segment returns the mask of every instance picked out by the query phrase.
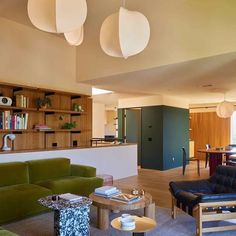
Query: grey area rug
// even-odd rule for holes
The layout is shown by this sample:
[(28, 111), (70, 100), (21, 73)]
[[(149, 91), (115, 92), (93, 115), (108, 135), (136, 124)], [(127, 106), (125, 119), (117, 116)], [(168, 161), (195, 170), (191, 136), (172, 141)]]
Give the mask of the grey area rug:
[[(170, 209), (157, 207), (156, 210), (156, 215), (157, 227), (153, 230), (147, 233), (147, 236), (163, 236), (195, 236), (195, 219), (181, 211), (178, 212), (176, 220), (173, 220), (170, 215)], [(3, 226), (5, 228), (11, 231), (16, 233), (21, 236), (53, 236), (53, 213), (51, 212), (32, 217)], [(96, 223), (96, 208), (92, 206), (91, 211), (91, 228), (90, 230), (91, 236), (130, 236), (132, 233), (122, 232), (114, 229), (110, 227), (108, 230), (100, 230), (95, 227)], [(236, 231), (226, 231), (228, 232), (210, 233), (206, 233), (202, 235), (206, 236), (223, 236), (236, 235)], [(121, 213), (112, 213), (110, 217), (111, 221), (114, 218), (118, 217)], [(143, 213), (142, 210), (137, 210), (128, 213), (139, 215)]]

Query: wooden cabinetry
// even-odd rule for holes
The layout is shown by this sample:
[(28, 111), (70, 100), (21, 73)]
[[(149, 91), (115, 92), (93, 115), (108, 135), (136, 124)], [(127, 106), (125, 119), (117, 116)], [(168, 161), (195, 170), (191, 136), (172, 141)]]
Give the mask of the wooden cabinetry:
[[(0, 105), (0, 111), (3, 115), (2, 122), (5, 123), (5, 113), (10, 114), (10, 117), (7, 122), (11, 122), (9, 126), (3, 126), (0, 130), (0, 139), (7, 133), (13, 133), (17, 136), (12, 145), (9, 140), (9, 145), (13, 146), (13, 150), (27, 150), (51, 148), (65, 148), (85, 146), (89, 146), (92, 133), (92, 100), (89, 96), (85, 95), (60, 91), (31, 87), (7, 84), (0, 84), (0, 96), (4, 96), (9, 97), (15, 100), (16, 96), (26, 97), (24, 105), (22, 102), (23, 107), (18, 105), (20, 104), (15, 102), (10, 106)], [(27, 127), (21, 127), (21, 129), (15, 126), (15, 116), (23, 116), (27, 112)], [(37, 107), (37, 98), (49, 98), (51, 102), (51, 106), (47, 108), (41, 108)], [(76, 127), (68, 130), (61, 127), (66, 123), (71, 123), (75, 121)], [(51, 129), (45, 130), (41, 130), (34, 129), (35, 125), (46, 125)], [(74, 104), (80, 105), (83, 111), (77, 111), (73, 110)]]

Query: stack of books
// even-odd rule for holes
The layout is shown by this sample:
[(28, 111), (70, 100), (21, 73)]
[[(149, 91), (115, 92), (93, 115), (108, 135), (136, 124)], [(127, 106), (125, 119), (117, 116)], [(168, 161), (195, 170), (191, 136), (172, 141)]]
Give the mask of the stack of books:
[(49, 131), (52, 129), (46, 125), (42, 124), (36, 124), (35, 126), (34, 124), (34, 129), (41, 131)]
[(129, 204), (131, 204), (139, 201), (143, 198), (139, 196), (126, 193), (121, 193), (119, 194), (114, 196), (110, 199), (117, 201)]
[(118, 189), (116, 188), (118, 187), (110, 186), (104, 186), (102, 187), (96, 188), (94, 193), (95, 195), (107, 198), (110, 198), (121, 193), (122, 192)]

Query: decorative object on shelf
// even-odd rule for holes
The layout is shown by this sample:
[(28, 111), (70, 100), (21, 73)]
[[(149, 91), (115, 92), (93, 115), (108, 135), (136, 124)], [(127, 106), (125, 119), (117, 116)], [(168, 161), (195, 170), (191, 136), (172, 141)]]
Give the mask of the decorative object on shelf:
[(65, 38), (68, 43), (73, 46), (78, 46), (83, 42), (84, 34), (84, 29), (82, 25), (81, 27), (73, 31), (64, 33)]
[(81, 105), (74, 103), (73, 106), (73, 110), (79, 112), (84, 112), (84, 110), (83, 110)]
[(8, 147), (7, 142), (8, 137), (12, 142), (16, 137), (14, 134), (6, 134), (5, 136), (4, 134), (3, 141), (3, 145), (2, 150), (5, 151), (10, 151), (11, 149), (12, 148)]
[(57, 0), (28, 0), (28, 15), (32, 24), (39, 29), (47, 32), (56, 33), (64, 33), (73, 31), (79, 29), (84, 23), (86, 19), (87, 15), (87, 5), (86, 0), (69, 0), (71, 1)]
[(76, 128), (76, 122), (67, 122), (63, 124), (61, 128), (64, 129), (69, 129)]
[(37, 98), (36, 101), (37, 108), (41, 108), (46, 109), (46, 108), (51, 107), (51, 101), (49, 97), (46, 97), (42, 98)]
[(119, 57), (128, 58), (128, 57), (139, 53), (144, 50), (147, 45), (149, 41), (150, 35), (150, 28), (149, 23), (147, 19), (144, 15), (139, 12), (134, 11), (130, 11), (121, 6), (119, 12), (113, 14), (107, 17), (103, 23), (100, 32), (100, 44), (103, 51), (108, 55), (114, 57)]
[(11, 106), (12, 104), (12, 99), (8, 97), (0, 96), (0, 105)]
[(216, 112), (219, 117), (222, 118), (227, 118), (231, 117), (234, 111), (234, 107), (233, 103), (224, 100), (224, 101), (218, 104), (216, 108)]

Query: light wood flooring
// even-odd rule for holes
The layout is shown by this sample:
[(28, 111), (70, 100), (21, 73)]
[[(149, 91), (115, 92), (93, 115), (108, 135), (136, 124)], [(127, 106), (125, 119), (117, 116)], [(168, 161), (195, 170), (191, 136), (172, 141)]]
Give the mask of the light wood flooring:
[(138, 188), (143, 189), (148, 192), (152, 195), (153, 199), (157, 206), (166, 207), (171, 207), (171, 201), (169, 189), (169, 182), (172, 181), (191, 180), (204, 179), (209, 178), (209, 169), (205, 167), (205, 162), (201, 161), (200, 178), (197, 174), (197, 162), (192, 162), (186, 167), (185, 176), (182, 175), (182, 167), (177, 168), (169, 170), (163, 171), (144, 169), (138, 169), (138, 176), (133, 176), (118, 180), (114, 181), (114, 186), (121, 188), (127, 189)]

